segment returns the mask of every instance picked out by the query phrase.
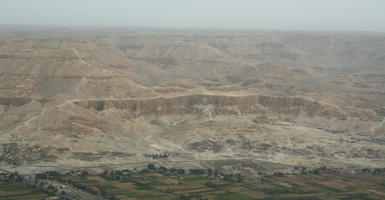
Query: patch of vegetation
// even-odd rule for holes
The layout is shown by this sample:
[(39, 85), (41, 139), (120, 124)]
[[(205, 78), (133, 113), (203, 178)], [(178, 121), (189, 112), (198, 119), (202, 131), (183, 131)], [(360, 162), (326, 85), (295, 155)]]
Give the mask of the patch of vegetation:
[(153, 190), (154, 188), (147, 183), (143, 183), (138, 182), (134, 183), (136, 191), (137, 190)]
[(220, 194), (216, 197), (218, 197), (218, 199), (225, 200), (253, 200), (254, 198), (247, 196), (243, 194), (231, 192), (232, 193), (228, 193)]
[[(254, 199), (262, 194), (265, 199), (300, 199), (303, 197), (314, 199), (327, 199), (331, 197), (342, 199), (385, 199), (385, 194), (371, 192), (374, 190), (382, 192), (384, 185), (385, 175), (368, 173), (355, 175), (350, 175), (349, 182), (344, 181), (344, 176), (333, 173), (329, 173), (322, 170), (316, 173), (298, 174), (289, 174), (277, 173), (271, 176), (248, 177), (237, 174), (226, 174), (217, 170), (207, 169), (208, 170), (199, 169), (188, 170), (188, 175), (179, 173), (182, 169), (177, 169), (161, 167), (150, 165), (146, 171), (140, 170), (106, 171), (101, 174), (81, 176), (81, 171), (71, 175), (58, 175), (53, 173), (48, 176), (56, 177), (64, 183), (69, 183), (73, 186), (89, 193), (102, 196), (107, 199), (125, 198), (150, 199), (169, 199), (173, 200), (180, 199)], [(327, 184), (330, 183), (339, 183), (341, 188), (336, 188)], [(13, 189), (18, 188), (13, 185)]]
[(130, 191), (123, 191), (119, 193), (116, 194), (119, 195), (123, 195), (127, 197), (134, 198), (159, 198), (159, 199), (163, 197), (165, 195), (159, 195), (151, 194), (141, 193)]
[(384, 181), (379, 184), (384, 187), (385, 187), (385, 181)]
[(208, 180), (209, 178), (201, 176), (189, 176), (191, 177), (186, 177), (185, 176), (184, 181), (197, 181), (204, 180)]
[(33, 188), (26, 184), (22, 183), (9, 182), (7, 183), (0, 183), (0, 199), (10, 199), (17, 200), (42, 199), (48, 195), (38, 188)]
[(368, 197), (368, 194), (349, 194), (351, 195), (346, 195), (346, 197), (339, 198), (342, 200), (350, 200), (354, 199), (365, 200), (373, 200), (373, 198)]
[(168, 185), (168, 184), (164, 182), (157, 177), (152, 176), (150, 177), (151, 179), (151, 185), (156, 186), (164, 186)]
[(265, 190), (265, 192), (271, 195), (286, 194), (291, 194), (296, 192), (289, 190), (285, 188), (275, 188), (273, 189), (269, 189)]
[(330, 187), (320, 183), (314, 182), (306, 182), (307, 184), (317, 187), (324, 189), (327, 191), (332, 191), (338, 193), (344, 192), (341, 190), (336, 188)]
[(102, 190), (113, 190), (118, 188), (112, 185), (97, 185), (98, 188)]

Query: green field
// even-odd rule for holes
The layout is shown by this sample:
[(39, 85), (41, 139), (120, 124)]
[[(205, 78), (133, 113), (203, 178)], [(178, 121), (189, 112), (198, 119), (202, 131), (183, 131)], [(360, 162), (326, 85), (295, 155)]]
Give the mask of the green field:
[(65, 181), (69, 179), (73, 182), (97, 192), (97, 194), (108, 198), (112, 196), (118, 199), (131, 199), (135, 198), (142, 199), (221, 199), (225, 200), (235, 199), (239, 200), (260, 199), (363, 199), (376, 199), (381, 200), (385, 199), (385, 186), (384, 188), (385, 175), (360, 174), (358, 175), (339, 175), (326, 173), (314, 174), (289, 174), (277, 176), (263, 176), (263, 183), (262, 182), (262, 177), (249, 178), (245, 178), (240, 182), (236, 176), (230, 178), (224, 179), (220, 177), (208, 177), (204, 175), (187, 175), (179, 176), (163, 175), (153, 172), (151, 173), (131, 175), (128, 177), (121, 176), (113, 179), (100, 176), (93, 175), (85, 177), (73, 176), (68, 175), (64, 177)]
[(0, 183), (0, 200), (33, 200), (42, 199), (48, 196), (38, 190), (34, 190), (29, 188), (28, 185), (21, 183)]

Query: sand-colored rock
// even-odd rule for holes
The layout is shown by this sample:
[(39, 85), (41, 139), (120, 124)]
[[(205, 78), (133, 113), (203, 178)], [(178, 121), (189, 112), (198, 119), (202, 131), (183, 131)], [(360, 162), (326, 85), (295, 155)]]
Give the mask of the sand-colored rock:
[[(11, 166), (47, 168), (110, 165), (128, 167), (124, 164), (143, 165), (147, 162), (158, 162), (170, 166), (179, 164), (185, 167), (214, 166), (218, 160), (224, 165), (239, 161), (272, 163), (280, 167), (299, 165), (314, 167), (325, 166), (341, 168), (358, 167), (385, 167), (384, 149), (385, 133), (384, 125), (385, 89), (384, 85), (385, 67), (385, 35), (380, 33), (234, 32), (177, 32), (157, 30), (52, 30), (48, 28), (38, 32), (25, 28), (25, 35), (6, 26), (0, 30), (0, 139), (0, 163)], [(168, 159), (152, 160), (144, 154), (168, 154)]]

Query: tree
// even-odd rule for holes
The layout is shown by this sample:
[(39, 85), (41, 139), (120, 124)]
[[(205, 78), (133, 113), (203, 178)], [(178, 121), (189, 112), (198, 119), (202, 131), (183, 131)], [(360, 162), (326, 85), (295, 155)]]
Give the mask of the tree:
[(39, 173), (41, 174), (35, 174), (35, 178), (38, 179), (46, 179), (47, 178), (47, 174), (43, 173)]
[(213, 172), (213, 170), (209, 168), (210, 169), (207, 169), (208, 176), (212, 176)]
[(88, 172), (87, 171), (83, 171), (81, 174), (81, 178), (86, 178), (88, 176)]
[(217, 177), (218, 177), (219, 173), (220, 172), (216, 169), (214, 172), (214, 176)]
[(238, 175), (238, 182), (241, 183), (243, 182), (243, 177), (240, 175)]
[(317, 169), (316, 169), (311, 172), (314, 174), (319, 174), (321, 172)]
[(205, 172), (205, 170), (203, 169), (191, 169), (188, 171), (192, 174), (203, 175)]
[(15, 178), (15, 181), (20, 183), (21, 182), (23, 181), (23, 178), (19, 175), (18, 174)]
[(231, 174), (225, 174), (224, 177), (224, 179), (228, 181), (232, 181), (232, 179), (233, 175)]
[(215, 184), (211, 182), (207, 182), (206, 181), (205, 186), (212, 188), (216, 188), (217, 187), (216, 184)]
[(148, 164), (147, 167), (148, 170), (155, 170), (156, 169), (154, 164)]
[(185, 170), (183, 169), (178, 169), (177, 172), (179, 174), (185, 174)]

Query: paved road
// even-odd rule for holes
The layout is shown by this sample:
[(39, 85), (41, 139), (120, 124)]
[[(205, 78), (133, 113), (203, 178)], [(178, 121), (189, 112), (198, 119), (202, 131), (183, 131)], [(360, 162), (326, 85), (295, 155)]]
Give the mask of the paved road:
[[(26, 166), (22, 166), (20, 167), (27, 168), (50, 168), (65, 169), (74, 170), (78, 169), (97, 168), (102, 168), (117, 167), (129, 165), (142, 164), (147, 164), (160, 162), (179, 163), (200, 162), (205, 162), (212, 161), (210, 162), (217, 161), (253, 161), (251, 160), (259, 161), (256, 159), (252, 159), (244, 158), (242, 159), (217, 159), (197, 160), (153, 160), (133, 162), (122, 163), (114, 164), (94, 165), (86, 166), (61, 165), (59, 166), (57, 165), (40, 165)], [(22, 174), (25, 175), (29, 175), (27, 174)]]

